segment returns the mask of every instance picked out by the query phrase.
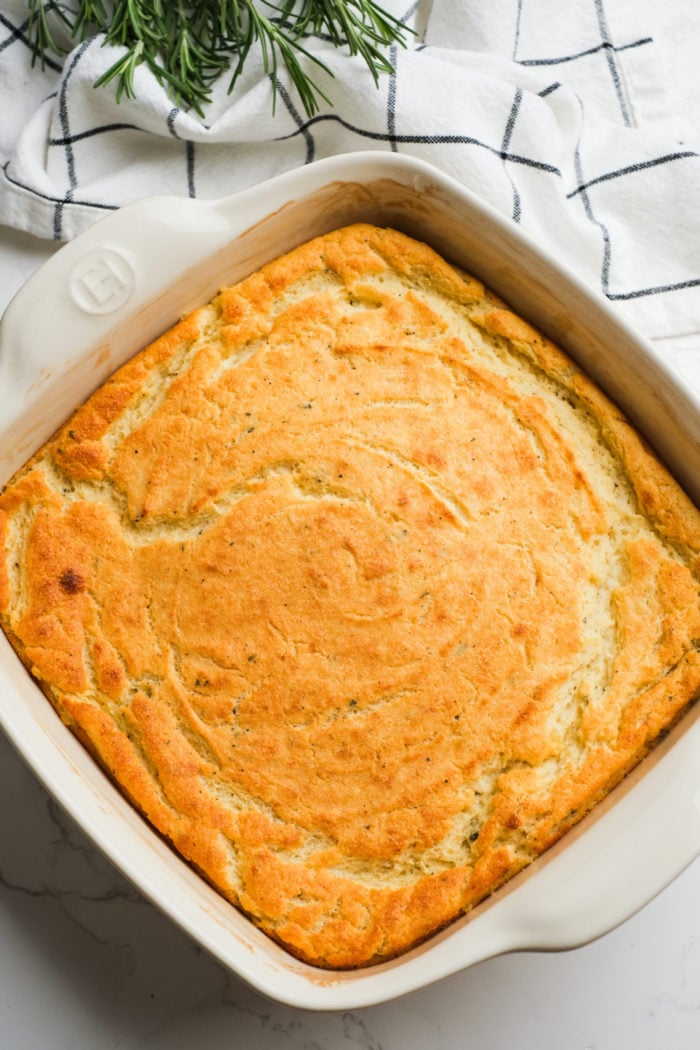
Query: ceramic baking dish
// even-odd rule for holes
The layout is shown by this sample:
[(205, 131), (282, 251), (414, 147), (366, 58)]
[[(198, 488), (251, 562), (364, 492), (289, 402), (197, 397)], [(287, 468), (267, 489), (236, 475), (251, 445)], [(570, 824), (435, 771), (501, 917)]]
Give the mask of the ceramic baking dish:
[[(81, 401), (125, 360), (191, 308), (208, 300), (220, 286), (236, 281), (291, 247), (339, 226), (360, 220), (392, 225), (427, 242), (485, 282), (525, 316), (566, 348), (638, 424), (694, 498), (700, 500), (700, 405), (689, 388), (611, 306), (534, 245), (520, 230), (428, 164), (391, 154), (359, 153), (320, 162), (215, 203), (163, 198), (144, 201), (113, 214), (53, 256), (14, 298), (0, 326), (0, 486), (38, 448)], [(324, 972), (295, 960), (255, 928), (190, 869), (133, 810), (62, 723), (2, 636), (0, 640), (0, 723), (42, 782), (91, 838), (146, 896), (232, 971), (272, 998), (307, 1009), (346, 1009), (381, 1002), (426, 985), (478, 961), (509, 950), (563, 948), (581, 944), (611, 929), (652, 898), (700, 852), (700, 726), (691, 712), (655, 753), (562, 842), (477, 910), (399, 960), (354, 972)]]

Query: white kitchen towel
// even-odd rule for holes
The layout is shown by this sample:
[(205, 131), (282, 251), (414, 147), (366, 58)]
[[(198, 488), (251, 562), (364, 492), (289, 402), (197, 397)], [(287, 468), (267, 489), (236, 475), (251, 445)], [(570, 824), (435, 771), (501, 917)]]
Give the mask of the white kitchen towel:
[(93, 83), (121, 53), (97, 36), (73, 47), (63, 60), (47, 54), (44, 68), (30, 61), (27, 0), (0, 0), (0, 221), (46, 238), (70, 239), (112, 209), (153, 194), (221, 197), (318, 158), (366, 148), (412, 154), (440, 167), (504, 213), (616, 303), (652, 338), (700, 331), (700, 156), (684, 136), (653, 39), (653, 12), (640, 0), (431, 0), (387, 0), (385, 6), (417, 30), (407, 47), (390, 49), (396, 72), (381, 77), (378, 89), (361, 61), (321, 39), (307, 39), (304, 45), (330, 67), (336, 79), (315, 71), (313, 76), (334, 102), (309, 119), (285, 75), (275, 89), (252, 52), (233, 96), (227, 95), (228, 77), (217, 85), (204, 118), (175, 106), (161, 85), (143, 66), (135, 78), (137, 98), (116, 103), (114, 84), (95, 91)]

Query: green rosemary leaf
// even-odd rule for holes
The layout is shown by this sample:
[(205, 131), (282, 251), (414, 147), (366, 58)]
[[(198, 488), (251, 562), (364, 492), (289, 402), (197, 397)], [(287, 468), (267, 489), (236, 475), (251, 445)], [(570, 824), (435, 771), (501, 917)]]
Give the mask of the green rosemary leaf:
[(133, 82), (135, 70), (142, 60), (143, 48), (143, 42), (139, 41), (123, 56), (116, 61), (105, 73), (101, 75), (95, 83), (95, 87), (100, 87), (115, 78), (118, 79), (116, 95), (117, 101), (124, 95), (131, 98), (135, 97)]
[(92, 31), (105, 31), (109, 25), (109, 15), (101, 0), (83, 0), (76, 14), (74, 25), (70, 26), (73, 35), (78, 39), (82, 39)]
[[(46, 52), (51, 51), (57, 54), (61, 54), (61, 49), (54, 39), (52, 31), (47, 18), (47, 10), (54, 7), (42, 0), (29, 0), (27, 34), (32, 44), (32, 65), (39, 61), (44, 66)], [(61, 8), (56, 8), (56, 13), (72, 31), (72, 25), (68, 17)]]

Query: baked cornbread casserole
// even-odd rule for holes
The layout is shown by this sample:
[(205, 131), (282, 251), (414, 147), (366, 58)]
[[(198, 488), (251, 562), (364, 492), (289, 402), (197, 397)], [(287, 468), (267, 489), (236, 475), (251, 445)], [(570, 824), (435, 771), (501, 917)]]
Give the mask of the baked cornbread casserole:
[(314, 240), (224, 291), (123, 366), (13, 478), (0, 498), (0, 601), (3, 629), (61, 716), (144, 815), (198, 871), (272, 937), (308, 963), (331, 968), (359, 967), (405, 951), (465, 912), (544, 851), (621, 780), (696, 697), (700, 688), (700, 514), (628, 422), (572, 361), (481, 286), (421, 244), (393, 231), (359, 224)]

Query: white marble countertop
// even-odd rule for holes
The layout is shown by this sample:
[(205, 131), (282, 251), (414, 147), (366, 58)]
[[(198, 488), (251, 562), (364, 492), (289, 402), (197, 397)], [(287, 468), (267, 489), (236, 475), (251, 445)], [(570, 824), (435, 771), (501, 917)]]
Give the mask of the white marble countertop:
[[(64, 816), (0, 736), (0, 1049), (5, 1050), (143, 1050), (254, 1047), (259, 1050), (341, 1048), (352, 1050), (506, 1050), (698, 1050), (700, 1042), (700, 859), (632, 920), (591, 945), (561, 954), (518, 953), (492, 960), (394, 1003), (349, 1013), (314, 1014), (270, 1003), (226, 972), (143, 900)], [(678, 81), (680, 108), (696, 127), (700, 126), (700, 6), (685, 0), (668, 0), (658, 12), (657, 38), (668, 52)], [(52, 251), (52, 245), (0, 228), (0, 310), (20, 284)], [(700, 361), (700, 345), (690, 338), (666, 342), (677, 363)]]

